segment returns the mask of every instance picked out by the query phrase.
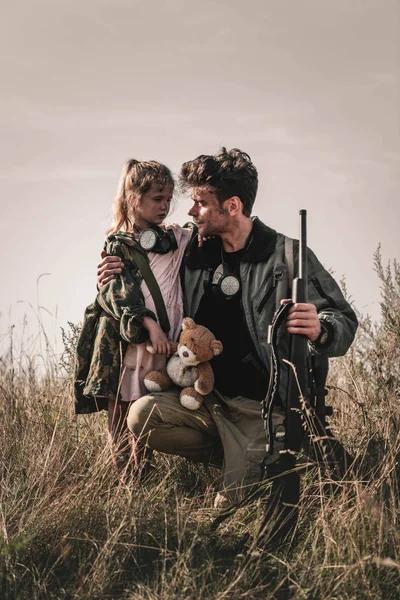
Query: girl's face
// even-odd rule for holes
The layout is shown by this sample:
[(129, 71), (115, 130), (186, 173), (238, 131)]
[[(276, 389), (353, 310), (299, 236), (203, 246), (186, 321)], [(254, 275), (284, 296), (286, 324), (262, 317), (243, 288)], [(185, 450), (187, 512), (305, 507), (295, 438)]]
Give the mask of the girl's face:
[(154, 225), (161, 225), (169, 212), (174, 189), (172, 185), (166, 185), (162, 187), (158, 184), (152, 184), (152, 185), (149, 191), (145, 193), (135, 206), (135, 224), (140, 230)]

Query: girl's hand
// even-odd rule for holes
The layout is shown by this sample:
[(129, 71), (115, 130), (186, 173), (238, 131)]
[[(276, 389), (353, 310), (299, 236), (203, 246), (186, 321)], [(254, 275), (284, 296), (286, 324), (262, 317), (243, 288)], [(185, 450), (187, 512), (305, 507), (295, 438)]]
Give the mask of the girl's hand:
[(147, 350), (153, 354), (169, 355), (173, 353), (173, 349), (165, 334), (162, 330), (160, 326), (150, 317), (145, 317), (143, 321), (144, 327), (148, 330), (151, 343), (151, 346), (146, 346)]

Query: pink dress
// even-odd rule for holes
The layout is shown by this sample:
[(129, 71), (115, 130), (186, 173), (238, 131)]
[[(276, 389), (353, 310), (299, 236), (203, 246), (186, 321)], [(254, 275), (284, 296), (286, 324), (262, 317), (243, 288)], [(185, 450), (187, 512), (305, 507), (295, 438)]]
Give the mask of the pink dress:
[[(167, 338), (172, 341), (177, 341), (180, 333), (183, 316), (183, 304), (182, 291), (179, 271), (185, 250), (192, 233), (190, 229), (185, 229), (176, 224), (168, 224), (173, 230), (179, 248), (166, 254), (149, 253), (150, 266), (161, 290), (171, 327)], [(129, 345), (124, 357), (120, 386), (121, 401), (129, 402), (134, 401), (148, 393), (143, 382), (145, 376), (149, 371), (163, 369), (166, 365), (167, 356), (150, 354), (146, 349), (147, 342), (141, 344)], [(141, 286), (145, 301), (145, 306), (157, 314), (153, 299), (145, 282), (143, 280)]]

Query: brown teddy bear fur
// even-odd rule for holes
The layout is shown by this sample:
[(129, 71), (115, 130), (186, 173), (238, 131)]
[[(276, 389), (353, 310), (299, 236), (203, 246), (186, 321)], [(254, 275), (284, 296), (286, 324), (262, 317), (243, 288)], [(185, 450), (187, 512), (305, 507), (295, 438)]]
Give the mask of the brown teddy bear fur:
[(144, 380), (145, 386), (150, 392), (165, 391), (173, 384), (183, 388), (180, 394), (180, 401), (182, 405), (191, 410), (196, 410), (202, 405), (204, 396), (212, 391), (214, 384), (214, 376), (212, 368), (209, 362), (213, 357), (219, 355), (222, 351), (222, 343), (216, 339), (210, 330), (203, 326), (197, 324), (190, 318), (185, 318), (182, 323), (182, 332), (179, 339), (177, 350), (167, 363), (167, 368), (161, 371), (152, 371), (147, 374)]

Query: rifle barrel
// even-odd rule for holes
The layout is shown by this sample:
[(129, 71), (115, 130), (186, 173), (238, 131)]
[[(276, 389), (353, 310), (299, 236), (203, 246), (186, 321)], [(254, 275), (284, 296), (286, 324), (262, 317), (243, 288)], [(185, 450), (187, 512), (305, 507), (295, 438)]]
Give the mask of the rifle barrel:
[(307, 302), (307, 211), (303, 209), (299, 211), (300, 219), (300, 226), (299, 249), (299, 279), (303, 280), (303, 291), (304, 297), (300, 300), (303, 302)]
[(300, 219), (299, 245), (298, 266), (298, 276), (293, 280), (292, 295), (292, 299), (294, 303), (306, 303), (308, 294), (307, 293), (307, 211), (303, 209), (299, 211)]

